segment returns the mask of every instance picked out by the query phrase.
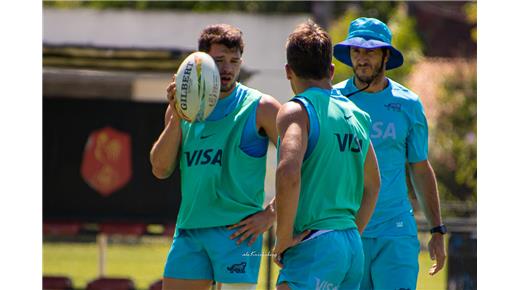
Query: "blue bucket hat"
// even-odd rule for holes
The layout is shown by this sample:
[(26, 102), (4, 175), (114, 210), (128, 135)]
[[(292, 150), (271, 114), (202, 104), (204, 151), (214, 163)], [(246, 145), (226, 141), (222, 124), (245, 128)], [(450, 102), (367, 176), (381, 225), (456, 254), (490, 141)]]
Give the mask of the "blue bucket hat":
[(375, 18), (368, 18), (362, 17), (351, 22), (348, 35), (345, 41), (339, 43), (334, 46), (333, 54), (336, 59), (347, 65), (352, 67), (352, 63), (350, 55), (350, 48), (351, 46), (369, 49), (378, 48), (390, 48), (390, 55), (386, 67), (387, 70), (396, 68), (402, 65), (404, 61), (403, 54), (391, 45), (392, 34), (386, 24)]

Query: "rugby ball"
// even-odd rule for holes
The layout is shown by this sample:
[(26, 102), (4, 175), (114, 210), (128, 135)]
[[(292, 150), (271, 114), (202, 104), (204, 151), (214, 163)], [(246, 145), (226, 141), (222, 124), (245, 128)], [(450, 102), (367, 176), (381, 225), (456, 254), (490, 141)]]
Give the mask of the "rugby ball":
[(175, 80), (176, 84), (175, 103), (175, 108), (181, 117), (188, 122), (200, 121), (204, 121), (214, 109), (218, 100), (220, 92), (220, 77), (218, 68), (212, 57), (206, 53), (202, 52), (194, 52), (187, 57), (181, 64), (177, 72)]

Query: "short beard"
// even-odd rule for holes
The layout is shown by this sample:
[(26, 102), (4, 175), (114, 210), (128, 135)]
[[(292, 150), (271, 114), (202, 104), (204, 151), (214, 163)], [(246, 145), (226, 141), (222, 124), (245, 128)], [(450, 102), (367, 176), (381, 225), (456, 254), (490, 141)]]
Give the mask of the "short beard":
[(232, 82), (229, 86), (225, 87), (221, 87), (220, 92), (222, 93), (226, 93), (230, 91), (234, 88), (235, 84), (235, 82)]
[(385, 55), (383, 55), (383, 59), (382, 59), (380, 64), (378, 68), (371, 76), (367, 77), (363, 77), (359, 76), (356, 72), (356, 68), (354, 68), (354, 73), (357, 79), (362, 82), (369, 85), (382, 74), (383, 68), (384, 65), (385, 67), (384, 59)]
[(228, 92), (233, 89), (238, 80), (238, 77), (236, 78), (230, 82), (230, 84), (226, 87), (222, 87), (221, 85), (220, 92), (226, 93), (224, 92)]
[(366, 84), (370, 84), (382, 74), (383, 67), (381, 64), (378, 69), (370, 76), (364, 77), (360, 76), (356, 73), (356, 69), (354, 69), (354, 73), (357, 79), (362, 82)]

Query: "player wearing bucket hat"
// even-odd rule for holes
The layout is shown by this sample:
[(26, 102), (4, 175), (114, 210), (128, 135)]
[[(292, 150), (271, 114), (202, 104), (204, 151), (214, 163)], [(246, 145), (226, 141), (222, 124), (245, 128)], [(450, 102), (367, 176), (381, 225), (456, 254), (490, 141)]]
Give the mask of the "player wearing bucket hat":
[(406, 163), (409, 163), (410, 175), (414, 190), (432, 229), (432, 234), (429, 246), (430, 256), (437, 261), (430, 270), (431, 275), (436, 273), (444, 266), (445, 254), (443, 235), (446, 230), (442, 223), (438, 193), (435, 174), (428, 160), (428, 126), (422, 105), (418, 96), (410, 90), (385, 76), (386, 70), (398, 68), (404, 61), (403, 55), (391, 44), (392, 34), (386, 24), (374, 18), (358, 18), (351, 23), (347, 38), (334, 46), (334, 58), (353, 68), (354, 76), (334, 86), (364, 111), (370, 114), (372, 121), (372, 127), (370, 135), (379, 163), (382, 183), (375, 211), (362, 236), (365, 259), (365, 266), (361, 289), (415, 289), (417, 280), (419, 245), (416, 225), (411, 204), (408, 198), (406, 180)]
[(350, 53), (350, 47), (359, 47), (368, 49), (387, 48), (390, 50), (390, 55), (385, 67), (388, 70), (396, 68), (402, 65), (404, 60), (403, 54), (391, 45), (392, 34), (388, 27), (382, 22), (373, 18), (358, 18), (357, 20), (353, 21), (350, 27), (349, 33), (346, 40), (334, 46), (334, 56), (342, 62), (352, 67), (352, 63)]

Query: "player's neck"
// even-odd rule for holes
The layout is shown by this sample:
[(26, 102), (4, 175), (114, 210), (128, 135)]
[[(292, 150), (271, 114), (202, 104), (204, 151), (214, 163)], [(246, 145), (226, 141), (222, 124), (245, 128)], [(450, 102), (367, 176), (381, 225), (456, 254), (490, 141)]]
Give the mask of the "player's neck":
[(304, 80), (295, 80), (295, 92), (294, 92), (296, 95), (301, 93), (305, 91), (310, 88), (315, 87), (328, 90), (332, 89), (331, 79), (325, 78), (325, 79), (317, 80), (308, 79)]
[[(371, 83), (368, 89), (365, 90), (365, 92), (374, 93), (384, 90), (387, 86), (388, 85), (388, 81), (384, 74), (379, 74)], [(362, 89), (366, 87), (367, 83), (364, 82), (360, 80), (356, 77), (354, 77), (354, 84), (358, 89)]]
[(227, 91), (221, 91), (219, 95), (219, 99), (223, 99), (231, 95), (235, 89), (237, 85), (237, 82), (235, 82), (231, 89)]

